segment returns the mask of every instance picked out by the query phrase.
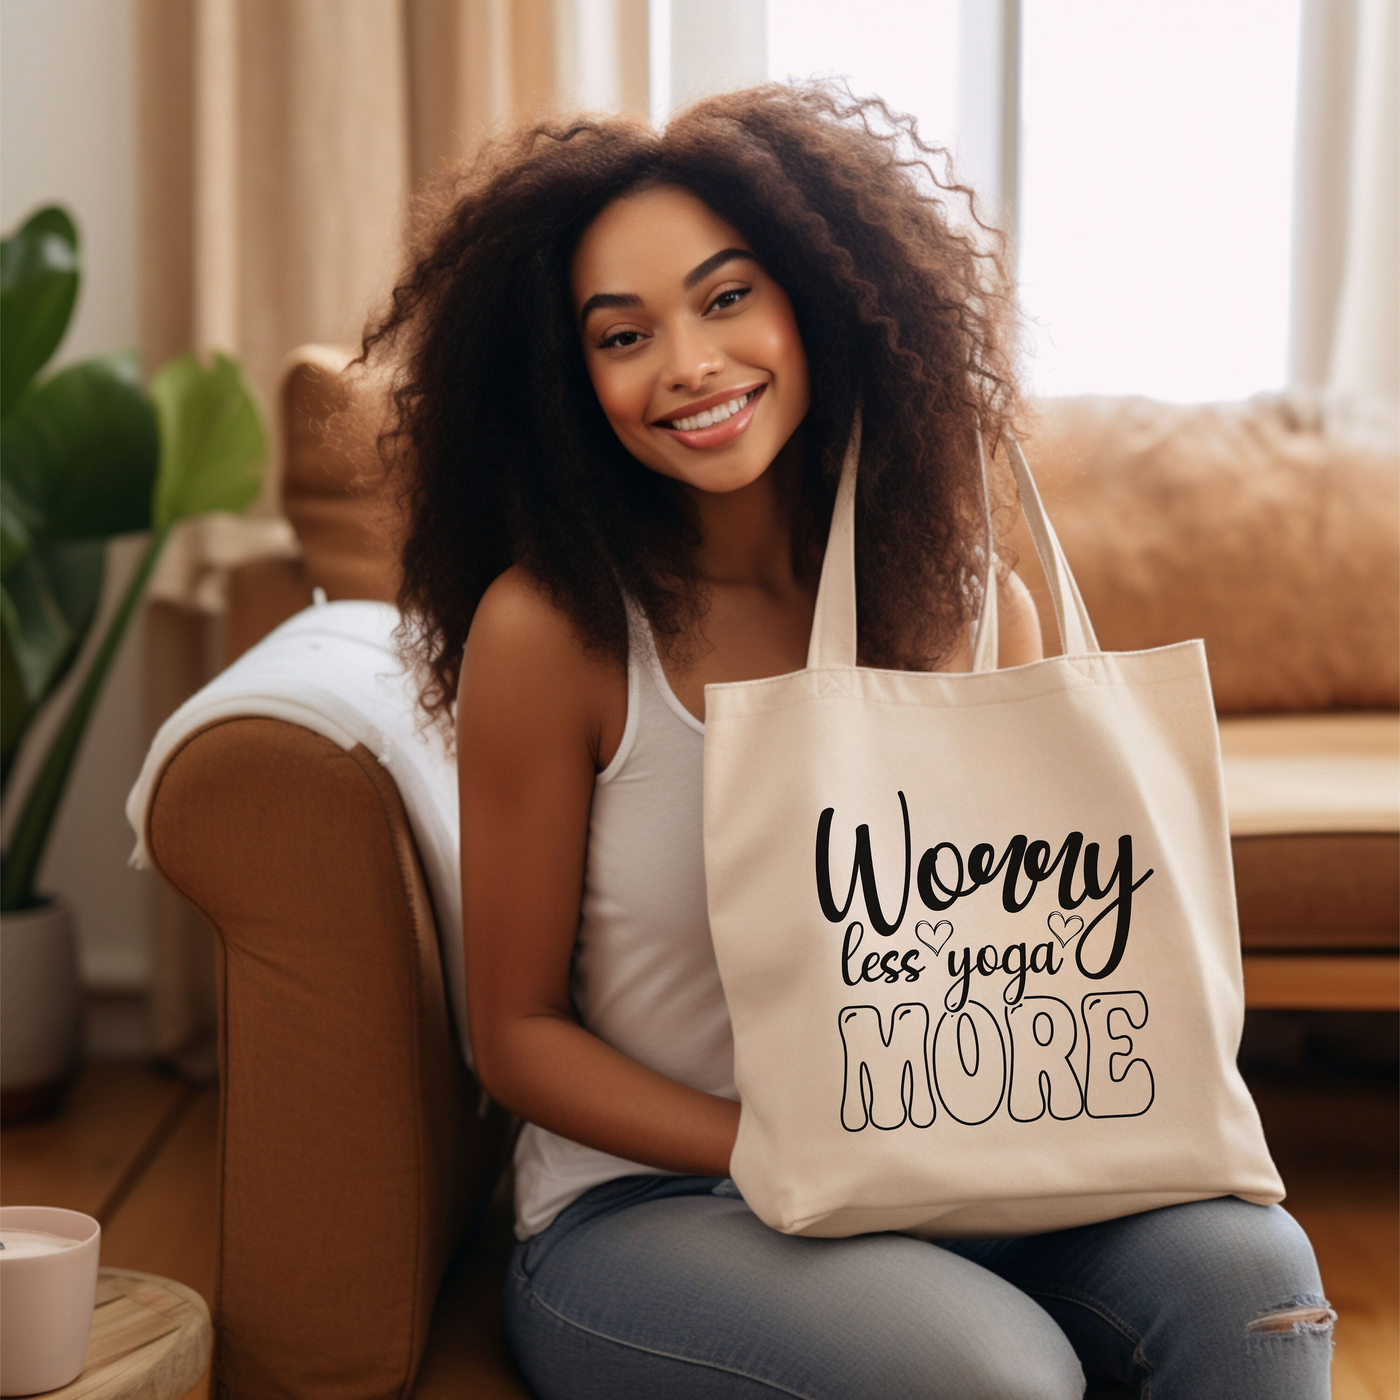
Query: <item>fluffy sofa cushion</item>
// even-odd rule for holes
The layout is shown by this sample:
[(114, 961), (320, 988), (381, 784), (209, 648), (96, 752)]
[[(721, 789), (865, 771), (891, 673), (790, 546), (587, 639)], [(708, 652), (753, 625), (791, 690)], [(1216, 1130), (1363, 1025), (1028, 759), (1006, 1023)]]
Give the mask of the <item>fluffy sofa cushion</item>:
[(386, 424), (388, 382), (383, 374), (360, 369), (344, 372), (353, 352), (344, 348), (312, 345), (301, 347), (288, 357), (282, 387), (285, 454), (282, 504), (302, 547), (308, 585), (323, 588), (329, 599), (393, 601), (398, 585), (399, 518), (392, 485), (385, 477), (376, 455), (375, 436)]
[[(1394, 457), (1328, 437), (1286, 398), (1266, 395), (1237, 404), (1180, 406), (1139, 398), (1085, 397), (1042, 400), (1024, 446), (1104, 648), (1115, 650), (1147, 648), (1198, 636), (1205, 640), (1216, 705), (1221, 712), (1396, 706), (1400, 697), (1400, 465)], [(1010, 539), (1022, 557), (1018, 568), (1036, 596), (1048, 651), (1058, 650), (1053, 615), (1023, 522)]]

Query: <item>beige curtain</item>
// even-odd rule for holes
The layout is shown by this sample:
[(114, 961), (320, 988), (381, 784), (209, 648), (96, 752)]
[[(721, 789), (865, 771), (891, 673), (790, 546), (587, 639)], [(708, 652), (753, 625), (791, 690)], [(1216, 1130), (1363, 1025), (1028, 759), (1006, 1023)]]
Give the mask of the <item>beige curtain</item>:
[(1400, 0), (1304, 0), (1301, 40), (1294, 229), (1290, 379), (1293, 386), (1318, 403), (1328, 428), (1392, 451), (1400, 444)]
[[(147, 372), (182, 350), (225, 350), (239, 357), (267, 409), (274, 444), (265, 497), (246, 518), (214, 517), (192, 524), (172, 539), (152, 588), (147, 634), (149, 716), (153, 728), (212, 673), (211, 619), (222, 611), (226, 570), (245, 559), (295, 553), (295, 541), (277, 509), (280, 465), (276, 410), (280, 366), (289, 351), (307, 341), (357, 344), (368, 313), (390, 292), (398, 266), (407, 195), (416, 181), (467, 155), (492, 124), (546, 108), (583, 105), (647, 113), (647, 0), (138, 0), (142, 352)], [(159, 1052), (175, 1056), (212, 1026), (210, 939), (180, 904), (161, 889), (153, 892), (154, 1031)]]

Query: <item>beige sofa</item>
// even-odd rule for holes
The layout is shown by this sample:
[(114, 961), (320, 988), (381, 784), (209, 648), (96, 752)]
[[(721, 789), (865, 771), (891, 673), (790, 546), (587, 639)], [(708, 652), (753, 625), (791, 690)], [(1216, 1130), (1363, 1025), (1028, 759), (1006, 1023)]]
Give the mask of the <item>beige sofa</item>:
[[(377, 760), (276, 720), (235, 718), (198, 731), (165, 764), (151, 804), (147, 836), (156, 868), (207, 917), (218, 938), (221, 1096), (215, 1394), (236, 1399), (523, 1396), (500, 1338), (498, 1294), (510, 1238), (509, 1122), (483, 1099), (459, 1057), (445, 996), (430, 905), (399, 795)], [(1070, 400), (1047, 404), (1028, 451), (1105, 647), (1121, 650), (1204, 636), (1221, 720), (1248, 996), (1252, 1006), (1396, 1008), (1400, 948), (1397, 816), (1397, 522), (1400, 476), (1394, 462), (1329, 443), (1278, 403), (1181, 410), (1137, 400)], [(329, 598), (393, 596), (393, 533), (382, 491), (354, 485), (357, 411), (344, 402), (343, 351), (308, 346), (290, 361), (280, 407), (286, 455), (284, 503), (306, 557), (245, 567), (233, 580), (227, 643), (233, 656), (324, 589)], [(1012, 536), (1039, 602), (1045, 595), (1029, 543)]]
[[(1264, 397), (1241, 404), (1176, 407), (1133, 398), (1078, 398), (1046, 402), (1028, 453), (1104, 648), (1128, 651), (1200, 636), (1205, 641), (1220, 729), (1249, 1005), (1259, 1007), (1395, 1009), (1400, 1003), (1396, 953), (1400, 882), (1400, 715), (1400, 465), (1394, 457), (1331, 440), (1283, 397)], [(1048, 647), (1056, 645), (1048, 592), (1033, 582)], [(1024, 528), (1013, 533), (1029, 580), (1040, 577)]]

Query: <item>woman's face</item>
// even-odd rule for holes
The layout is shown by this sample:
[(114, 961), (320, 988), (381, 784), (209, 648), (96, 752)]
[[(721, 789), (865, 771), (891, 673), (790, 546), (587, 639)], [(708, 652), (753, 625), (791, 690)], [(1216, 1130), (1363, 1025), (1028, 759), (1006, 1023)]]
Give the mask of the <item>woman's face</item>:
[(741, 234), (694, 194), (677, 186), (662, 186), (621, 197), (605, 208), (584, 232), (571, 264), (572, 293), (588, 371), (606, 418), (632, 455), (651, 469), (707, 492), (728, 492), (747, 485), (763, 474), (806, 415), (810, 403), (807, 364), (793, 309), (785, 291), (762, 269)]

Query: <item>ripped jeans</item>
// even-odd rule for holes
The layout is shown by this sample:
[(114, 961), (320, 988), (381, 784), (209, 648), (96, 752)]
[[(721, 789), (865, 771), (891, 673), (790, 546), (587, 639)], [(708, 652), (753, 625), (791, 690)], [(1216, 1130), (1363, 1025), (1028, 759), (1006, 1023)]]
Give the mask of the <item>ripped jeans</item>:
[(637, 1175), (602, 1183), (575, 1200), (542, 1232), (516, 1246), (506, 1278), (503, 1311), (509, 1344), (534, 1394), (541, 1400), (750, 1400), (781, 1395), (812, 1400), (1050, 1400), (1083, 1396), (1086, 1374), (1112, 1379), (1153, 1400), (1319, 1400), (1329, 1395), (1332, 1323), (1310, 1242), (1282, 1206), (1258, 1206), (1230, 1197), (1167, 1207), (1091, 1226), (1014, 1239), (927, 1241), (892, 1233), (820, 1240), (784, 1235), (759, 1221), (727, 1178)]

